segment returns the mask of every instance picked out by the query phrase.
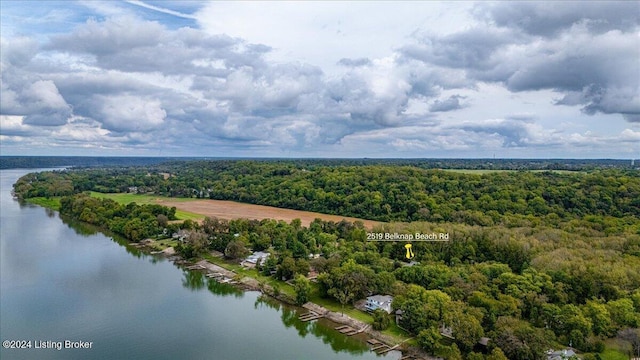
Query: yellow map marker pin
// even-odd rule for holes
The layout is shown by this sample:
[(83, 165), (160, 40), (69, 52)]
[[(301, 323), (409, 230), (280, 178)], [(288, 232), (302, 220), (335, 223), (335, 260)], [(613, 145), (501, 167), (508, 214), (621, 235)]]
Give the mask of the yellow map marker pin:
[(404, 246), (406, 249), (406, 257), (407, 259), (411, 259), (415, 256), (412, 250), (412, 244), (408, 243)]

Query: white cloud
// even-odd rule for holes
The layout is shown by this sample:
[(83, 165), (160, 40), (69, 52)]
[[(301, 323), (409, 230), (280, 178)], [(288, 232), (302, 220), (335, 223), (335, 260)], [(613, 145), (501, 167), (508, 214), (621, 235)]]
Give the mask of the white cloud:
[[(250, 2), (164, 3), (91, 1), (64, 5), (45, 11), (56, 21), (77, 23), (55, 31), (41, 27), (20, 27), (20, 14), (9, 9), (13, 29), (1, 37), (1, 97), (2, 135), (20, 150), (28, 143), (43, 147), (47, 140), (61, 149), (75, 149), (87, 145), (121, 151), (129, 150), (143, 154), (170, 149), (182, 155), (227, 155), (304, 156), (486, 156), (498, 151), (516, 156), (604, 156), (627, 154), (627, 150), (616, 150), (616, 145), (637, 142), (637, 132), (627, 128), (640, 118), (640, 45), (640, 24), (620, 10), (629, 6), (619, 2), (587, 4), (574, 15), (562, 4), (547, 16), (544, 9), (555, 5), (449, 2)], [(527, 21), (525, 9), (534, 14)]]
[(117, 132), (132, 131), (140, 132), (150, 130), (158, 127), (162, 125), (166, 116), (166, 111), (162, 108), (162, 104), (159, 100), (126, 95), (119, 96), (99, 97), (98, 100), (102, 104), (100, 111), (103, 117), (103, 123), (106, 128)]

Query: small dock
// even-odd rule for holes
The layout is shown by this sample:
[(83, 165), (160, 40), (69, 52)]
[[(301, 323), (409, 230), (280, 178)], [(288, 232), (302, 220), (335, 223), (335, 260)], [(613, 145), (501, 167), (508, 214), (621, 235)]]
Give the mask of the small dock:
[(371, 351), (373, 351), (377, 353), (378, 354), (382, 354), (380, 353), (390, 348), (385, 344), (378, 344), (376, 345), (371, 347)]
[(215, 280), (220, 283), (238, 284), (239, 283), (231, 278), (230, 278), (223, 274), (216, 272), (212, 273), (208, 273), (205, 275), (207, 278), (211, 278)]
[[(396, 345), (392, 347), (376, 339), (370, 338), (372, 339), (367, 340), (367, 343), (372, 347), (369, 349), (379, 355), (383, 355), (393, 350), (397, 349), (400, 345), (400, 344)], [(413, 358), (408, 358), (404, 360), (412, 359)]]
[(337, 327), (334, 329), (348, 336), (352, 336), (360, 333), (364, 331), (366, 329), (354, 329), (353, 327), (346, 325), (342, 325)]
[(202, 260), (197, 263), (185, 267), (185, 269), (190, 270), (199, 270), (204, 271), (207, 278), (211, 278), (215, 280), (220, 283), (238, 284), (238, 281), (234, 280), (236, 274), (232, 271), (223, 268), (217, 265), (210, 263), (206, 260)]
[(323, 317), (323, 315), (310, 311), (310, 312), (300, 315), (299, 318), (301, 321), (306, 322), (313, 320), (319, 319), (319, 318)]
[(385, 345), (386, 348), (379, 349), (379, 350), (375, 352), (379, 355), (383, 355), (393, 350), (394, 350), (400, 346), (398, 345), (396, 345), (392, 347)]
[(356, 330), (351, 327), (347, 325), (343, 325), (341, 326), (335, 328), (335, 329), (340, 332), (347, 335), (352, 332)]
[(206, 268), (206, 267), (200, 264), (196, 264), (194, 265), (193, 265), (186, 267), (186, 269), (191, 270), (205, 270)]

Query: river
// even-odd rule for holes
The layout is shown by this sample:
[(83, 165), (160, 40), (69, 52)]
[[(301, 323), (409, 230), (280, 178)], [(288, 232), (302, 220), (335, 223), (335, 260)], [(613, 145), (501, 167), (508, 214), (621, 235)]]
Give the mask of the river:
[[(121, 239), (100, 232), (88, 225), (61, 218), (58, 213), (38, 206), (22, 204), (11, 197), (12, 184), (22, 175), (36, 170), (14, 169), (0, 171), (0, 337), (3, 342), (17, 340), (32, 347), (24, 349), (0, 349), (0, 359), (260, 359), (398, 359), (399, 353), (393, 352), (383, 357), (369, 351), (365, 341), (344, 336), (333, 329), (333, 325), (324, 321), (302, 322), (298, 320), (298, 310), (263, 297), (257, 292), (243, 292), (225, 284), (219, 284), (196, 273), (185, 271), (164, 259), (141, 253)], [(85, 346), (91, 348), (66, 349), (67, 345)]]

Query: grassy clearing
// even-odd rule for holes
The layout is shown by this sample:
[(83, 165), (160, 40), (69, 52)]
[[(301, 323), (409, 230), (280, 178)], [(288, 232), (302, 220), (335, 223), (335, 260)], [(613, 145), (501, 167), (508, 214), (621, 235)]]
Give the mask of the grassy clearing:
[(605, 350), (599, 356), (604, 360), (628, 360), (628, 356), (624, 354), (631, 348), (628, 342), (618, 339), (613, 338), (605, 340)]
[(200, 220), (205, 218), (205, 216), (203, 215), (185, 211), (181, 210), (176, 210), (176, 217), (180, 220), (188, 220), (186, 219), (195, 220)]
[(155, 240), (151, 248), (156, 251), (162, 251), (170, 247), (174, 247), (178, 245), (178, 240), (177, 240), (170, 238), (163, 238), (165, 239)]
[[(127, 204), (134, 202), (140, 205), (143, 204), (158, 204), (159, 201), (165, 201), (186, 202), (198, 199), (182, 198), (174, 198), (152, 195), (121, 193), (107, 193), (93, 192), (93, 191), (89, 193), (92, 197), (103, 198), (107, 198), (115, 201), (121, 204)], [(181, 210), (176, 210), (176, 217), (181, 220), (196, 220), (203, 219), (204, 215)]]
[(419, 346), (416, 339), (402, 329), (393, 320), (390, 327), (381, 333), (394, 339), (396, 343), (403, 343), (410, 346)]
[(192, 201), (198, 199), (192, 198), (175, 198), (153, 195), (140, 194), (122, 193), (103, 193), (92, 191), (90, 193), (91, 196), (101, 198), (108, 198), (122, 204), (126, 204), (134, 202), (138, 204), (155, 204), (159, 201), (166, 200), (164, 201), (183, 202)]
[(36, 197), (32, 198), (26, 199), (26, 202), (32, 204), (38, 205), (47, 208), (59, 211), (60, 207), (60, 197), (53, 197), (49, 198), (41, 197)]
[(617, 350), (613, 349), (607, 349), (601, 353), (600, 356), (603, 360), (628, 360), (628, 356), (627, 356), (623, 353)]

